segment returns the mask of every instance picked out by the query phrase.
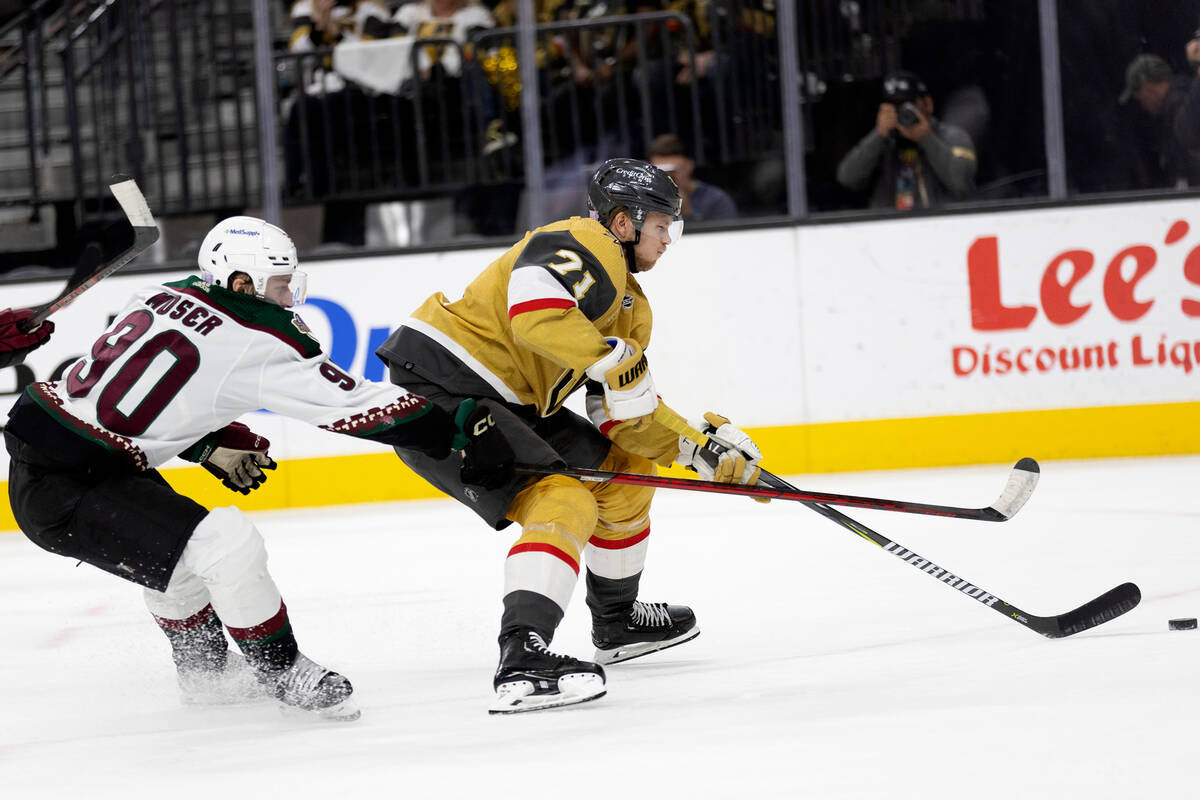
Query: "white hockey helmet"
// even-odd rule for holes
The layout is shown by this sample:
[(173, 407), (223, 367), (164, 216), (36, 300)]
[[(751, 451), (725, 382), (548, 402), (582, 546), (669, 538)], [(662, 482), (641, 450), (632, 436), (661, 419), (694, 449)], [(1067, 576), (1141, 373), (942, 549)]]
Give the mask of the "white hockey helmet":
[(210, 283), (228, 288), (231, 274), (241, 272), (249, 276), (256, 296), (278, 302), (278, 297), (267, 297), (268, 280), (276, 276), (287, 276), (291, 303), (286, 305), (298, 305), (304, 302), (306, 294), (307, 274), (296, 269), (298, 262), (296, 247), (287, 233), (278, 227), (258, 218), (246, 216), (235, 216), (223, 220), (210, 230), (201, 244), (198, 255), (198, 265), (204, 273), (204, 279)]

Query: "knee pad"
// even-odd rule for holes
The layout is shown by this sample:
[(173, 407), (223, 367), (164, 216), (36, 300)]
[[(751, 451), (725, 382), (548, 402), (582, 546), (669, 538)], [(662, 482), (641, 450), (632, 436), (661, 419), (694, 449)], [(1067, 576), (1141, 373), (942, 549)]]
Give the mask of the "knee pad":
[[(585, 551), (587, 566), (598, 576), (610, 579), (625, 579), (639, 574), (644, 566), (648, 545), (650, 507), (654, 492), (654, 488), (605, 483), (597, 485), (598, 521)], [(657, 467), (652, 461), (614, 446), (600, 469), (604, 470), (652, 475), (657, 474)]]
[[(649, 514), (655, 488), (605, 482), (591, 485), (597, 501), (599, 523), (596, 532), (601, 538), (621, 538), (635, 534), (648, 525)], [(607, 471), (635, 473), (653, 476), (657, 474), (657, 468), (653, 461), (613, 446), (600, 469)]]
[(265, 569), (266, 557), (265, 545), (260, 534), (247, 517), (236, 507), (215, 508), (202, 519), (193, 532), (179, 560), (188, 570), (202, 577), (207, 582), (211, 576), (229, 568), (227, 562), (241, 563)]
[(172, 620), (186, 620), (204, 609), (210, 602), (210, 597), (207, 587), (201, 578), (180, 564), (176, 567), (165, 590), (160, 592), (147, 588), (143, 590), (144, 601), (149, 611), (156, 617)]
[(259, 623), (279, 611), (281, 597), (267, 569), (267, 553), (261, 535), (247, 517), (236, 507), (213, 509), (197, 526), (179, 562), (200, 578), (208, 589), (214, 609), (228, 627), (248, 627)]
[(581, 551), (597, 520), (597, 508), (594, 496), (577, 480), (561, 476), (550, 476), (539, 481), (519, 494), (510, 511), (510, 517), (522, 525), (522, 535), (510, 550), (505, 562), (504, 591), (507, 625), (517, 618), (537, 619), (540, 626), (553, 630), (568, 604), (578, 578)]
[(546, 477), (521, 492), (515, 500), (509, 517), (523, 526), (524, 531), (521, 541), (536, 541), (552, 544), (567, 551), (576, 559), (596, 525), (598, 518), (597, 500), (581, 482), (573, 478), (555, 475)]

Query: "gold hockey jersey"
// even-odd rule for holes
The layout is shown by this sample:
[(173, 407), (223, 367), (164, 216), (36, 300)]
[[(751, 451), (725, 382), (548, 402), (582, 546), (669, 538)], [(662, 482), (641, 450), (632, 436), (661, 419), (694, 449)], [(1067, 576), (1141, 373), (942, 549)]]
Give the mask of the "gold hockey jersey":
[[(628, 338), (647, 350), (650, 340), (653, 317), (646, 296), (628, 268), (625, 252), (618, 240), (598, 221), (575, 216), (531, 231), (472, 281), (461, 299), (453, 302), (440, 292), (428, 298), (405, 324), (438, 342), (490, 384), (508, 402), (535, 407), (538, 414), (545, 417), (559, 410), (567, 397), (587, 381), (585, 369), (612, 350), (605, 337)], [(667, 465), (677, 453), (677, 435), (657, 424), (635, 434), (630, 427), (607, 418), (602, 403), (589, 402), (589, 417), (621, 447)]]

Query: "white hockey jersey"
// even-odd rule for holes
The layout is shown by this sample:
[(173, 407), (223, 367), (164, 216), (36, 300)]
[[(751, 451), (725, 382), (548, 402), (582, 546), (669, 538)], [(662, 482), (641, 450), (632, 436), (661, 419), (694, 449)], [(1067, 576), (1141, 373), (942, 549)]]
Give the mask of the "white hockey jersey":
[(394, 385), (373, 382), (347, 374), (324, 356), (318, 343), (296, 313), (257, 298), (212, 286), (197, 277), (140, 290), (91, 347), (90, 353), (69, 366), (60, 381), (35, 383), (26, 389), (34, 401), (62, 426), (127, 458), (138, 469), (155, 468), (248, 411), (265, 409), (336, 432), (393, 443), (416, 441), (449, 444), (454, 429), (448, 415), (422, 398)]

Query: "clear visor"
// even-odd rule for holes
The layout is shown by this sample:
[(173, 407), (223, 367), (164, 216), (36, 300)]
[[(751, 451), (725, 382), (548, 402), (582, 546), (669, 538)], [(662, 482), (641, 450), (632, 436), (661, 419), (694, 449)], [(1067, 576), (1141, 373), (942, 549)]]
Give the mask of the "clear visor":
[[(262, 275), (257, 278), (251, 277), (252, 281), (263, 281), (261, 291), (255, 294), (261, 298), (270, 300), (284, 307), (290, 307), (304, 303), (307, 295), (307, 273), (297, 270), (285, 275), (266, 276), (265, 282)], [(200, 277), (208, 284), (221, 286), (224, 282), (209, 270), (203, 270)]]
[(659, 212), (652, 212), (646, 219), (639, 223), (635, 222), (635, 226), (642, 236), (650, 236), (657, 242), (661, 242), (665, 235), (668, 245), (676, 243), (683, 237), (684, 221)]
[(262, 297), (285, 308), (303, 304), (307, 295), (307, 274), (302, 271), (294, 271), (287, 275), (277, 275), (269, 277), (262, 293)]
[(670, 238), (670, 243), (673, 244), (679, 241), (682, 237), (684, 229), (684, 219), (676, 219), (668, 227), (668, 234)]

